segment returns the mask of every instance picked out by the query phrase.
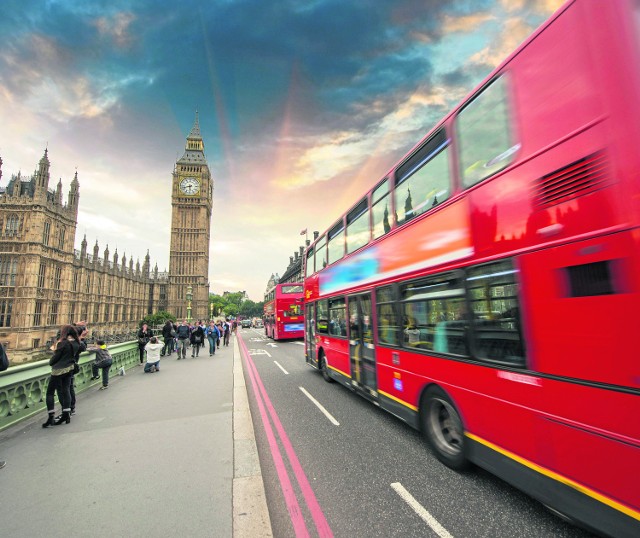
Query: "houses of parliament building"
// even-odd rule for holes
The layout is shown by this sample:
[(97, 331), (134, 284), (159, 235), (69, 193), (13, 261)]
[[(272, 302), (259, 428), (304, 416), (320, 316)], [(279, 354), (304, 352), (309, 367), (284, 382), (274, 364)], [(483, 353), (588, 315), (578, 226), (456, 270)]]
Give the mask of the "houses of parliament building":
[[(61, 324), (86, 319), (94, 335), (106, 336), (131, 332), (145, 315), (166, 310), (180, 318), (187, 317), (189, 306), (192, 318), (208, 317), (209, 284), (208, 279), (210, 230), (213, 182), (204, 153), (204, 147), (197, 115), (187, 140), (184, 154), (175, 164), (172, 176), (172, 209), (169, 272), (159, 272), (156, 263), (152, 269), (148, 250), (141, 265), (139, 260), (110, 251), (107, 245), (101, 253), (97, 242), (90, 249), (85, 235), (79, 251), (75, 249), (78, 210), (80, 199), (80, 183), (76, 172), (64, 201), (62, 181), (50, 189), (50, 160), (46, 149), (33, 175), (27, 179), (19, 173), (11, 177), (6, 187), (0, 189), (0, 341), (17, 358), (24, 352), (40, 349), (52, 340)], [(2, 161), (0, 157), (0, 181), (2, 177)]]

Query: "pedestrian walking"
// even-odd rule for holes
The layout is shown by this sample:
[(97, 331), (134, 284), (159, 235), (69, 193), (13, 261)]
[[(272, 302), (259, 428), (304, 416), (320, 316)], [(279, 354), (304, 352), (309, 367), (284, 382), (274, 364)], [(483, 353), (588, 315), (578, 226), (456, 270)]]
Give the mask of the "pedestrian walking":
[(184, 359), (186, 358), (186, 351), (189, 341), (190, 334), (190, 330), (188, 325), (186, 319), (183, 319), (181, 325), (178, 326), (176, 332), (177, 336), (178, 348), (177, 350), (178, 354), (177, 360)]
[(215, 323), (213, 320), (211, 320), (206, 330), (206, 337), (209, 344), (209, 357), (214, 356), (216, 347), (216, 342), (219, 341), (219, 337), (220, 335)]
[(163, 348), (161, 352), (161, 356), (170, 356), (174, 349), (174, 339), (176, 335), (173, 324), (170, 320), (167, 320), (162, 330), (162, 335), (164, 340), (164, 344)]
[[(49, 362), (52, 368), (46, 393), (46, 403), (48, 414), (48, 419), (42, 426), (46, 428), (52, 425), (58, 425), (64, 423), (70, 423), (71, 411), (70, 383), (74, 368), (76, 364), (75, 360), (80, 344), (79, 337), (75, 327), (71, 325), (66, 325), (61, 328), (59, 339), (56, 344), (56, 349)], [(54, 396), (59, 387), (62, 400), (62, 414), (58, 419), (54, 419), (54, 407), (55, 403)]]
[(102, 371), (102, 385), (99, 390), (105, 390), (108, 388), (109, 380), (109, 372), (113, 362), (112, 357), (107, 349), (106, 343), (102, 340), (96, 340), (96, 346), (88, 348), (88, 351), (97, 354), (92, 365), (92, 375), (91, 380), (99, 379), (99, 372)]
[(199, 356), (199, 351), (200, 347), (204, 340), (204, 332), (203, 328), (200, 324), (200, 321), (196, 321), (195, 327), (191, 333), (192, 358)]
[(231, 327), (228, 321), (225, 321), (223, 325), (224, 329), (224, 333), (223, 338), (224, 346), (228, 346), (229, 344), (231, 329)]

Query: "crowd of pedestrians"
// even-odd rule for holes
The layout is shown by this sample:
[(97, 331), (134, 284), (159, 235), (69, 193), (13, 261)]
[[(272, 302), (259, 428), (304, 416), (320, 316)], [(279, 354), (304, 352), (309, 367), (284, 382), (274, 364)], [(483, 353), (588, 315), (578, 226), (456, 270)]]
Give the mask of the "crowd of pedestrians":
[[(61, 327), (51, 348), (53, 354), (49, 362), (51, 370), (45, 398), (48, 416), (42, 427), (46, 428), (63, 424), (69, 424), (75, 412), (76, 399), (74, 387), (74, 375), (79, 372), (79, 356), (84, 351), (96, 354), (92, 363), (92, 380), (102, 379), (100, 390), (106, 390), (109, 385), (109, 372), (114, 362), (103, 340), (97, 340), (94, 346), (88, 347), (85, 341), (88, 331), (86, 322), (83, 321)], [(237, 326), (235, 321), (211, 321), (207, 324), (199, 320), (191, 325), (184, 318), (179, 325), (167, 320), (161, 331), (162, 341), (156, 337), (146, 323), (142, 324), (137, 334), (137, 340), (140, 364), (145, 363), (144, 373), (160, 372), (160, 357), (169, 356), (176, 352), (177, 360), (186, 359), (188, 350), (191, 349), (191, 358), (199, 357), (200, 349), (208, 345), (209, 356), (214, 357), (217, 348), (229, 345), (231, 332), (235, 332)], [(0, 372), (10, 365), (4, 349), (0, 343)], [(55, 417), (55, 402), (56, 396), (61, 406), (61, 414)], [(5, 461), (0, 460), (0, 469), (6, 465)]]
[[(177, 355), (177, 360), (186, 359), (188, 350), (190, 349), (192, 358), (198, 357), (201, 349), (208, 345), (209, 357), (215, 356), (216, 351), (221, 345), (228, 346), (230, 334), (234, 329), (235, 322), (211, 320), (208, 325), (199, 319), (190, 325), (185, 318), (178, 325), (168, 320), (162, 328), (163, 346), (160, 356), (169, 356), (175, 351)], [(143, 335), (143, 325), (138, 334), (139, 342)]]
[[(43, 428), (63, 424), (68, 424), (75, 413), (76, 400), (74, 386), (74, 375), (79, 372), (79, 356), (84, 351), (96, 354), (92, 366), (92, 380), (102, 379), (101, 391), (109, 387), (109, 374), (113, 361), (104, 341), (97, 340), (95, 346), (87, 347), (85, 340), (88, 333), (86, 322), (78, 322), (71, 325), (64, 325), (60, 330), (52, 347), (53, 354), (50, 360), (51, 372), (45, 398), (48, 414), (47, 420), (42, 424)], [(196, 321), (191, 325), (184, 318), (179, 326), (168, 320), (162, 328), (162, 342), (151, 330), (146, 323), (142, 324), (136, 335), (140, 364), (144, 364), (144, 373), (160, 372), (160, 357), (169, 356), (176, 352), (178, 360), (185, 359), (190, 349), (192, 358), (199, 357), (200, 349), (208, 345), (209, 357), (213, 356), (221, 345), (228, 346), (230, 334), (235, 330), (235, 322), (210, 320), (208, 325), (201, 321)], [(61, 414), (55, 417), (55, 403), (56, 395), (61, 405)], [(5, 352), (1, 348), (0, 355)]]

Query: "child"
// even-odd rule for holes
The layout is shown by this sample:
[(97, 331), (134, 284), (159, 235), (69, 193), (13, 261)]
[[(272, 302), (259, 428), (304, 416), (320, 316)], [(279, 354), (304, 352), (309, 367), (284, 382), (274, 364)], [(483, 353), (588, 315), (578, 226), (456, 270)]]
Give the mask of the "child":
[(112, 365), (112, 358), (107, 349), (105, 342), (102, 340), (97, 340), (96, 343), (97, 347), (93, 347), (88, 349), (89, 352), (96, 352), (96, 357), (92, 366), (92, 376), (91, 380), (99, 379), (98, 371), (102, 369), (102, 386), (99, 390), (104, 390), (108, 388), (109, 376), (109, 371)]
[(147, 352), (146, 359), (146, 363), (144, 368), (144, 372), (147, 373), (159, 372), (160, 353), (164, 346), (164, 344), (158, 341), (158, 339), (154, 336), (152, 336), (147, 344), (146, 343), (145, 349)]

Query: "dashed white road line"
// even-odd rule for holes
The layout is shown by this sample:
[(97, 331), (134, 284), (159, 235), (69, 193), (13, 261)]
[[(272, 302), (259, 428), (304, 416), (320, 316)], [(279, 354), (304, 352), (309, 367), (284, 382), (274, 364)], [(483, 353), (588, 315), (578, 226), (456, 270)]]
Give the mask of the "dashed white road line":
[(299, 387), (302, 392), (313, 402), (324, 415), (328, 418), (330, 422), (336, 426), (340, 425), (338, 421), (315, 399), (311, 394), (302, 387)]
[(276, 366), (277, 366), (283, 371), (285, 375), (289, 375), (289, 372), (284, 369), (277, 361), (273, 361)]
[(391, 486), (396, 492), (417, 514), (420, 518), (424, 520), (435, 533), (441, 538), (453, 538), (451, 534), (405, 489), (400, 483), (392, 483)]

